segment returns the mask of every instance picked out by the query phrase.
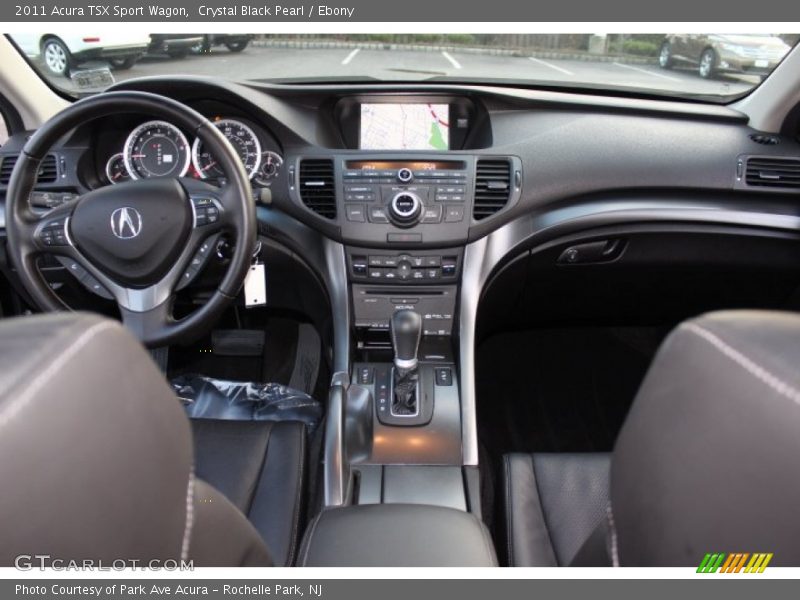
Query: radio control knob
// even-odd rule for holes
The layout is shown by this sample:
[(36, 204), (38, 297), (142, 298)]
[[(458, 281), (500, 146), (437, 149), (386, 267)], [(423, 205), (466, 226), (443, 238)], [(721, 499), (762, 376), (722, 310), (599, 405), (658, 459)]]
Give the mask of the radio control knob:
[(422, 202), (418, 196), (412, 192), (404, 191), (395, 195), (390, 203), (389, 209), (390, 215), (395, 223), (401, 226), (410, 226), (414, 224), (418, 221), (422, 211)]
[(397, 177), (400, 182), (407, 183), (413, 181), (413, 174), (411, 170), (407, 168), (402, 168), (398, 170)]

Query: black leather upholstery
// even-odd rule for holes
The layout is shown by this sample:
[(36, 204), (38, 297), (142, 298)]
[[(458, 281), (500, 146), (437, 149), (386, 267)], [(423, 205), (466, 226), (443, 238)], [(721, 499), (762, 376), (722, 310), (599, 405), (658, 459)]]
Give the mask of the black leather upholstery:
[(771, 552), (773, 566), (800, 566), (800, 532), (797, 526), (797, 508), (800, 504), (800, 478), (796, 476), (800, 444), (800, 315), (760, 311), (730, 311), (706, 315), (680, 325), (663, 343), (639, 391), (617, 441), (611, 462), (610, 489), (604, 479), (608, 470), (608, 457), (521, 455), (506, 456), (506, 485), (508, 548), (511, 565), (604, 564), (627, 566), (697, 566), (707, 552)]
[(0, 478), (3, 488), (0, 498), (0, 565), (10, 566), (19, 554), (46, 554), (61, 560), (139, 560), (140, 564), (155, 559), (194, 560), (196, 566), (268, 566), (272, 562), (262, 539), (245, 517), (194, 474), (190, 426), (181, 406), (142, 345), (117, 323), (94, 316), (64, 313), (0, 321)]
[(230, 502), (246, 515), (266, 543), (275, 564), (287, 566), (292, 564), (298, 540), (298, 529), (303, 505), (306, 444), (305, 426), (300, 422), (241, 421), (194, 419), (191, 422), (194, 435), (196, 474), (227, 496)]
[(342, 567), (487, 567), (496, 566), (496, 556), (487, 529), (477, 517), (465, 511), (435, 506), (403, 504), (378, 504), (353, 506), (323, 510), (309, 526), (298, 559), (298, 566)]
[(800, 480), (797, 463), (800, 452), (800, 315), (761, 311), (732, 311), (709, 314), (679, 326), (665, 341), (647, 375), (623, 427), (615, 447), (611, 475), (611, 501), (617, 564), (628, 566), (696, 566), (706, 552), (773, 552), (772, 566), (800, 566), (800, 534), (797, 512), (800, 502)]
[(512, 566), (561, 566), (569, 564), (592, 533), (605, 518), (608, 502), (610, 454), (511, 454), (504, 457), (503, 505), (506, 519), (505, 548), (507, 563)]

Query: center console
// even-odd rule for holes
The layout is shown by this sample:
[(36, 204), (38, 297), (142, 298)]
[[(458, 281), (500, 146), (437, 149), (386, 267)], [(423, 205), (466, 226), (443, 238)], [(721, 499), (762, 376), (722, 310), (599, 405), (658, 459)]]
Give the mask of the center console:
[[(355, 505), (407, 504), (443, 507), (480, 514), (477, 469), (462, 464), (462, 431), (457, 354), (457, 316), (464, 251), (472, 218), (476, 156), (463, 154), (399, 155), (361, 154), (335, 156), (332, 161), (337, 207), (337, 222), (343, 238), (351, 304), (351, 345), (355, 353), (344, 403), (343, 438), (347, 503)], [(509, 159), (505, 185), (510, 184), (513, 161)], [(317, 179), (299, 179), (298, 186), (317, 184)]]
[(297, 204), (318, 215), (318, 222), (342, 241), (350, 306), (349, 322), (350, 373), (334, 376), (326, 441), (326, 505), (344, 507), (325, 511), (305, 549), (309, 564), (328, 565), (339, 559), (327, 554), (325, 539), (336, 539), (348, 564), (387, 563), (385, 549), (395, 543), (400, 557), (426, 556), (417, 539), (443, 543), (428, 564), (438, 564), (457, 548), (466, 551), (457, 564), (490, 564), (494, 555), (480, 522), (481, 508), (477, 462), (465, 462), (463, 436), (475, 423), (465, 423), (460, 391), (458, 317), (465, 252), (471, 226), (515, 203), (521, 194), (521, 161), (513, 156), (488, 156), (468, 151), (489, 138), (479, 106), (464, 98), (345, 98), (335, 107), (344, 148), (288, 160), (290, 193)]

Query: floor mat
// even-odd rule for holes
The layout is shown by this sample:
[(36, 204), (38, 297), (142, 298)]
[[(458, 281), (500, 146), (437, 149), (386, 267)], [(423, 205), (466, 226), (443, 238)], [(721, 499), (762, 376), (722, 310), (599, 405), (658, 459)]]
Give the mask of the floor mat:
[(319, 375), (321, 356), (321, 344), (319, 336), (313, 326), (290, 318), (278, 317), (267, 317), (261, 323), (248, 323), (248, 327), (261, 329), (265, 332), (263, 353), (259, 356), (224, 356), (213, 354), (211, 335), (188, 347), (171, 347), (169, 355), (169, 376), (174, 377), (189, 374), (198, 374), (215, 379), (261, 383), (273, 383), (288, 385), (311, 395)]
[(295, 389), (301, 390), (308, 394), (313, 393), (319, 372), (321, 356), (321, 341), (315, 329), (311, 324), (304, 323), (299, 325), (297, 339), (294, 367), (288, 385)]
[(495, 463), (507, 452), (586, 452), (611, 450), (622, 423), (644, 375), (661, 341), (668, 330), (660, 328), (626, 327), (622, 328), (590, 328), (552, 329), (505, 333), (488, 338), (478, 349), (476, 381), (479, 435)]

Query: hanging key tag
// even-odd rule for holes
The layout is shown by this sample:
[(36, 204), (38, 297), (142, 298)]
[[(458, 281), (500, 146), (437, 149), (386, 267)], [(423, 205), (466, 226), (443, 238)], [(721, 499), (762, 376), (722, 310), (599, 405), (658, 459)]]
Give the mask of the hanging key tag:
[(253, 255), (253, 262), (250, 267), (244, 283), (245, 305), (247, 308), (266, 305), (267, 301), (266, 292), (266, 272), (264, 263), (260, 262), (259, 258), (261, 247), (260, 241)]

